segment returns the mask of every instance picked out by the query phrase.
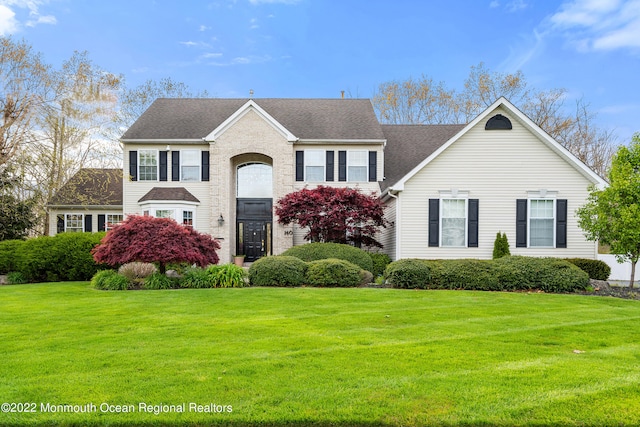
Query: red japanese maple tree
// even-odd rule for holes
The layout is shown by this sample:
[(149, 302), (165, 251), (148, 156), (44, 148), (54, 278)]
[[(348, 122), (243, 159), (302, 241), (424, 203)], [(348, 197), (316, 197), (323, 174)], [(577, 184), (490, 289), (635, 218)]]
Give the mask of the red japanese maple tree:
[(382, 247), (382, 245), (374, 238), (380, 227), (386, 227), (389, 223), (384, 217), (384, 205), (375, 194), (367, 195), (362, 193), (359, 189), (319, 186), (314, 189), (304, 189), (288, 194), (277, 201), (275, 211), (278, 216), (278, 222), (285, 225), (296, 223), (301, 227), (310, 229), (304, 239), (317, 242), (352, 243), (358, 246), (364, 245)]
[(179, 225), (174, 219), (132, 215), (109, 231), (99, 244), (91, 251), (95, 261), (113, 266), (135, 261), (152, 262), (159, 264), (159, 271), (164, 273), (168, 262), (185, 262), (194, 263), (202, 267), (212, 264), (217, 264), (219, 260), (216, 250), (221, 248), (219, 243), (209, 235), (201, 233), (192, 228)]

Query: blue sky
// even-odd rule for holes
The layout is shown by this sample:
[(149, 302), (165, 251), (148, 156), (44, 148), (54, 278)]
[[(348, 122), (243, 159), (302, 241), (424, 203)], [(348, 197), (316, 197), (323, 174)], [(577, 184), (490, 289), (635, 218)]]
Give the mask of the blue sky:
[(628, 143), (633, 133), (640, 130), (640, 0), (453, 0), (449, 1), (391, 0), (109, 0), (0, 0), (0, 34), (24, 39), (52, 65), (58, 66), (76, 50), (87, 51), (95, 64), (108, 71), (124, 75), (128, 86), (133, 87), (147, 80), (169, 77), (187, 84), (194, 91), (207, 90), (214, 97), (248, 97), (251, 88), (257, 97), (289, 97), (338, 98), (342, 89), (351, 97), (371, 98), (380, 83), (426, 75), (450, 88), (461, 89), (472, 65), (483, 62), (489, 70), (507, 73), (522, 70), (530, 85), (538, 89), (565, 88), (567, 92), (566, 106), (571, 107), (582, 97), (597, 115), (597, 125), (616, 133), (619, 143)]

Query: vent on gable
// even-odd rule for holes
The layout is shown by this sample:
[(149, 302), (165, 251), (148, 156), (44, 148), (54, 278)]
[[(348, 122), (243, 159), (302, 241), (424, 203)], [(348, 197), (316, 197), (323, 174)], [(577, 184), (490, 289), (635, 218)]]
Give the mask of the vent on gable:
[(506, 117), (500, 114), (497, 114), (488, 120), (485, 126), (485, 130), (511, 130), (512, 126), (511, 121)]

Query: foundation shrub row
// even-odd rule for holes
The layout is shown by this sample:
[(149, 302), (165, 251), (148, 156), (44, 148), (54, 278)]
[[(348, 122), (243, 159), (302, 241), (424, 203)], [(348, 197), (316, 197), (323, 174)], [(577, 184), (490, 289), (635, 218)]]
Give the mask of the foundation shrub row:
[(507, 256), (494, 260), (461, 259), (457, 260), (430, 260), (408, 259), (396, 261), (388, 265), (385, 271), (385, 281), (398, 288), (441, 289), (452, 289), (498, 291), (510, 291), (537, 290), (547, 292), (573, 292), (586, 289), (589, 284), (589, 275), (572, 263), (558, 258), (540, 258), (516, 256)]

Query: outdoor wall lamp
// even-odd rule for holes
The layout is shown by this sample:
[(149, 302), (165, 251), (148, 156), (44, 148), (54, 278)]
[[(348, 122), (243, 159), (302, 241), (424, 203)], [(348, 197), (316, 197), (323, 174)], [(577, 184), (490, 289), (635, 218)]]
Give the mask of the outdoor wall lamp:
[(222, 215), (221, 213), (218, 219), (218, 223), (221, 228), (223, 226), (225, 221), (223, 216)]

